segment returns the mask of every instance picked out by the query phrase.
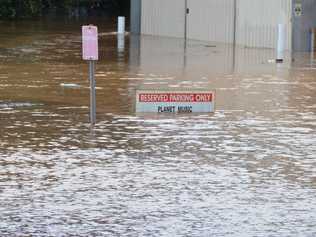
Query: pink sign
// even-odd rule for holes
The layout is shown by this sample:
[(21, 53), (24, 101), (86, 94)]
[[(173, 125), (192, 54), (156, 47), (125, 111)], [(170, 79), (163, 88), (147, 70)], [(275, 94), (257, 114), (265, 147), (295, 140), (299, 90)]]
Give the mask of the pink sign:
[(98, 60), (98, 31), (97, 27), (92, 25), (87, 25), (89, 26), (82, 26), (82, 41), (83, 59), (86, 60)]

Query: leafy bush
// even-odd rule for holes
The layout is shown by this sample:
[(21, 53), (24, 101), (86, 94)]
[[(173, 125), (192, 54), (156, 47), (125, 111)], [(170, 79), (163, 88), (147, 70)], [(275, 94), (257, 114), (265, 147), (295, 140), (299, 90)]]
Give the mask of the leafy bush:
[(68, 12), (64, 10), (71, 10), (75, 8), (85, 8), (88, 10), (95, 9), (100, 10), (111, 9), (112, 12), (118, 13), (122, 12), (122, 9), (127, 9), (130, 0), (0, 0), (0, 18), (5, 19), (28, 18), (41, 16), (46, 12), (53, 9), (57, 10), (60, 12)]

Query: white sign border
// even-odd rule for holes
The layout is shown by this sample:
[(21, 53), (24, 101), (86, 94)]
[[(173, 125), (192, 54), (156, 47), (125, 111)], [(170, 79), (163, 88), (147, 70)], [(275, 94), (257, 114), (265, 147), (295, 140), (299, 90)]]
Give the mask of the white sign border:
[[(173, 90), (173, 88), (161, 89), (147, 89), (143, 88), (145, 89), (136, 89), (135, 93), (135, 97), (134, 110), (136, 114), (177, 114), (181, 115), (190, 114), (190, 115), (195, 114), (214, 114), (216, 110), (216, 104), (217, 96), (216, 89), (189, 89), (191, 88), (185, 89), (179, 89)], [(138, 104), (142, 102), (139, 102), (139, 94), (141, 94), (142, 93), (151, 93), (155, 94), (164, 93), (195, 93), (193, 94), (202, 93), (212, 93), (213, 97), (211, 102), (209, 103), (213, 103), (213, 110), (208, 112), (203, 112), (181, 113), (177, 112), (171, 113), (166, 112), (164, 113), (154, 112), (150, 112), (138, 111)], [(174, 104), (176, 107), (180, 104), (186, 104), (186, 102), (158, 102), (155, 104), (160, 103), (167, 103)], [(190, 103), (192, 104), (192, 102), (187, 102), (187, 104)]]

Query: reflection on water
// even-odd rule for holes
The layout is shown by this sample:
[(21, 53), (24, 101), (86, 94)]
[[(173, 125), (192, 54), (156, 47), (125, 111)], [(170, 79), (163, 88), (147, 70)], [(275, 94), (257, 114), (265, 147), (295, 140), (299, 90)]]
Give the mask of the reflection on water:
[[(230, 236), (316, 236), (316, 101), (315, 60), (309, 55), (298, 54), (281, 66), (270, 62), (275, 58), (275, 51), (267, 49), (236, 48), (207, 42), (189, 41), (186, 51), (182, 40), (166, 38), (126, 36), (124, 48), (113, 32), (113, 27), (106, 24), (99, 26), (101, 53), (101, 59), (96, 67), (98, 122), (93, 132), (88, 123), (89, 91), (87, 77), (88, 64), (81, 61), (80, 25), (75, 23), (66, 25), (60, 24), (31, 23), (1, 23), (0, 46), (0, 230), (0, 236)], [(133, 111), (135, 90), (142, 87), (169, 88), (211, 88), (217, 90), (217, 112), (212, 115), (151, 115), (145, 116), (135, 115)]]

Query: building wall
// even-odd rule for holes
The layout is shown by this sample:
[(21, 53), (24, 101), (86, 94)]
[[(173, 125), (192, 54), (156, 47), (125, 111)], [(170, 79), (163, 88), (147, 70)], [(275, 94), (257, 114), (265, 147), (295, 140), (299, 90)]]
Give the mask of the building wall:
[(142, 11), (141, 30), (142, 34), (163, 36), (178, 37), (183, 38), (185, 34), (185, 0), (142, 0)]
[[(249, 47), (254, 47), (275, 48), (277, 44), (277, 26), (280, 22), (286, 25), (287, 35), (286, 49), (291, 49), (291, 39), (292, 29), (291, 24), (292, 0), (187, 0), (188, 5), (190, 12), (187, 16), (187, 38), (192, 39), (225, 43), (233, 43), (234, 39), (234, 34), (236, 37), (236, 43), (242, 45)], [(177, 37), (183, 38), (185, 34), (185, 0), (142, 0), (142, 25), (141, 30), (143, 34), (154, 35)], [(235, 12), (236, 14), (236, 36), (235, 31)], [(236, 4), (236, 11), (233, 5)]]
[(190, 11), (187, 17), (188, 26), (187, 30), (188, 34), (187, 35), (189, 39), (195, 39), (208, 41), (229, 43), (233, 43), (234, 35), (234, 0), (188, 0), (188, 7)]
[(292, 7), (291, 0), (238, 0), (237, 9), (237, 28), (236, 32), (237, 40), (237, 44), (241, 44), (250, 47), (276, 48), (277, 44), (277, 28), (279, 23), (285, 24), (287, 33), (286, 45), (286, 49), (291, 49), (291, 21)]

